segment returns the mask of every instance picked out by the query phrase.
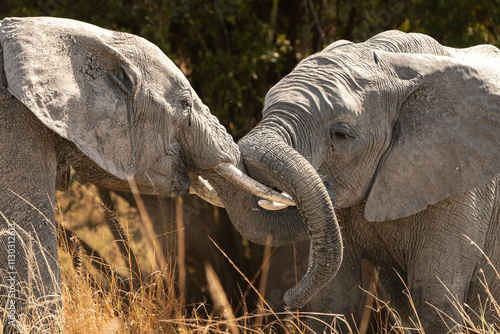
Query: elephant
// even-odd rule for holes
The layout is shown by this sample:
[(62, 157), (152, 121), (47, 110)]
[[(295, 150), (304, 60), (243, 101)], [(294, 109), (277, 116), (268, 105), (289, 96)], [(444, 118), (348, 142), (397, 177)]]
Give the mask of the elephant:
[(144, 194), (183, 196), (191, 191), (210, 194), (198, 177), (201, 172), (213, 169), (225, 177), (263, 196), (283, 196), (248, 178), (233, 166), (241, 160), (238, 146), (217, 119), (202, 102), (178, 67), (157, 47), (145, 39), (131, 34), (107, 30), (90, 24), (69, 19), (42, 17), (6, 18), (0, 22), (0, 154), (2, 158), (0, 168), (0, 299), (9, 324), (32, 317), (28, 311), (41, 306), (56, 313), (60, 302), (60, 283), (54, 211), (55, 190), (66, 190), (68, 185), (70, 166), (85, 180), (103, 188), (125, 191), (135, 190)]
[[(260, 199), (235, 187), (211, 171), (205, 175), (217, 192), (235, 227), (243, 236), (256, 243), (270, 242), (275, 247), (310, 238), (309, 266), (304, 277), (284, 295), (284, 303), (293, 311), (307, 305), (314, 312), (329, 314), (344, 314), (352, 329), (361, 316), (366, 295), (359, 287), (362, 283), (362, 262), (372, 265), (382, 299), (399, 314), (403, 326), (421, 325), (426, 333), (441, 333), (460, 329), (467, 314), (479, 323), (482, 315), (488, 320), (496, 319), (489, 302), (500, 297), (500, 287), (493, 266), (500, 266), (500, 187), (500, 50), (490, 44), (461, 49), (443, 46), (425, 34), (386, 31), (360, 43), (339, 40), (301, 61), (295, 68), (267, 92), (260, 123), (237, 143), (243, 158), (238, 165), (252, 178), (289, 195), (298, 206), (286, 207)], [(323, 333), (324, 322), (310, 322), (311, 330)], [(491, 296), (484, 291), (481, 281), (487, 281)]]

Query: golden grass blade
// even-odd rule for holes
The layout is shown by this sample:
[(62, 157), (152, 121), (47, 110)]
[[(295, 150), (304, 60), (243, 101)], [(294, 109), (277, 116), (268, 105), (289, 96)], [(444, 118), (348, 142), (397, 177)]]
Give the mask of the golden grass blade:
[(405, 288), (406, 289), (402, 292), (407, 296), (410, 306), (411, 309), (415, 315), (417, 323), (415, 323), (413, 319), (410, 319), (416, 329), (418, 333), (424, 333), (422, 324), (421, 323), (420, 318), (417, 311), (412, 297), (408, 287), (406, 283), (400, 274), (396, 271), (395, 271), (398, 277), (403, 284)]
[(150, 245), (154, 251), (154, 256), (156, 268), (159, 268), (161, 274), (167, 277), (167, 261), (166, 261), (162, 250), (160, 246), (155, 239), (155, 234), (152, 222), (147, 211), (143, 201), (140, 195), (136, 183), (132, 180), (128, 180), (129, 184), (131, 188), (135, 201), (136, 201), (138, 210), (142, 220), (142, 224), (140, 224), (141, 231), (148, 241)]
[[(261, 264), (262, 272), (259, 287), (260, 296), (265, 296), (268, 275), (271, 256), (272, 255), (271, 250), (272, 238), (272, 234), (268, 234), (266, 239), (266, 243), (264, 253), (262, 265)], [(260, 297), (259, 302), (259, 309), (260, 317), (257, 318), (255, 324), (256, 326), (260, 327), (263, 321), (264, 315), (263, 309), (264, 307), (263, 303), (264, 299)]]
[(233, 267), (249, 285), (259, 297), (265, 305), (267, 309), (271, 310), (272, 314), (276, 316), (276, 315), (270, 306), (267, 302), (264, 297), (255, 287), (250, 281), (238, 267), (229, 257), (217, 244), (214, 240), (209, 237), (211, 241), (215, 246), (223, 255), (230, 263)]
[(135, 290), (139, 286), (141, 285), (142, 279), (140, 270), (136, 255), (130, 245), (130, 240), (129, 235), (121, 223), (116, 213), (116, 209), (110, 195), (110, 191), (105, 189), (99, 188), (98, 193), (100, 197), (105, 214), (105, 221), (112, 234), (123, 257), (127, 260), (129, 275), (131, 278), (131, 282), (130, 287)]
[(206, 263), (205, 265), (205, 269), (209, 290), (211, 294), (213, 300), (216, 306), (224, 311), (224, 315), (228, 320), (228, 326), (232, 334), (238, 334), (239, 332), (236, 320), (232, 310), (226, 294), (215, 272), (210, 264)]

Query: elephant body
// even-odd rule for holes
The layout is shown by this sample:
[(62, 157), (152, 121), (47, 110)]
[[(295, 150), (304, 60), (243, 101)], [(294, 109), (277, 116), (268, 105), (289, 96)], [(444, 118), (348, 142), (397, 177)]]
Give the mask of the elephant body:
[[(500, 167), (500, 50), (487, 44), (460, 50), (443, 46), (429, 36), (388, 30), (362, 43), (338, 41), (304, 60), (267, 93), (261, 122), (238, 143), (247, 173), (253, 178), (289, 194), (298, 205), (272, 212), (276, 206), (260, 201), (215, 177), (210, 178), (236, 228), (253, 242), (265, 243), (269, 234), (275, 247), (307, 238), (311, 240), (308, 270), (303, 279), (284, 295), (285, 304), (292, 309), (300, 308), (310, 302), (310, 311), (343, 314), (349, 319), (360, 319), (366, 295), (362, 292), (362, 262), (371, 261), (383, 300), (398, 313), (406, 326), (422, 325), (426, 333), (440, 333), (458, 329), (467, 322), (461, 314), (485, 314), (486, 320), (495, 321), (488, 302), (500, 297), (498, 280), (487, 259), (499, 266), (498, 209), (498, 178)], [(481, 282), (483, 274), (492, 295), (486, 295)], [(315, 321), (311, 327), (321, 333), (325, 325)], [(477, 315), (472, 321), (481, 322)]]
[(199, 98), (177, 66), (153, 44), (135, 35), (107, 30), (85, 23), (68, 19), (31, 17), (27, 18), (6, 18), (0, 22), (0, 177), (0, 306), (10, 316), (2, 321), (22, 331), (22, 325), (30, 326), (59, 313), (60, 305), (60, 276), (54, 214), (55, 189), (64, 190), (68, 187), (70, 165), (84, 179), (104, 188), (129, 191), (135, 189), (144, 194), (175, 196), (186, 195), (201, 172), (223, 165), (240, 162), (240, 151), (232, 138)]

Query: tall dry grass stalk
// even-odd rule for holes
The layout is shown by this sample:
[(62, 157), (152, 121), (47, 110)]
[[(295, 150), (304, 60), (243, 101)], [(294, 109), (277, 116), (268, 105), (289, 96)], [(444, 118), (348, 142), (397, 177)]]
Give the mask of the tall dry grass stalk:
[(175, 211), (177, 234), (177, 250), (176, 255), (177, 261), (178, 281), (179, 289), (182, 296), (185, 296), (186, 292), (186, 274), (185, 239), (184, 221), (183, 212), (183, 199), (179, 197), (175, 199)]
[(156, 241), (156, 236), (154, 230), (153, 224), (150, 218), (141, 196), (140, 195), (137, 186), (133, 180), (129, 180), (129, 184), (132, 190), (132, 193), (136, 202), (139, 211), (140, 217), (142, 223), (139, 224), (143, 237), (145, 237), (150, 246), (153, 250), (154, 259), (155, 259), (154, 265), (153, 269), (157, 270), (159, 269), (162, 274), (166, 276), (167, 270), (167, 261), (163, 252), (160, 246)]

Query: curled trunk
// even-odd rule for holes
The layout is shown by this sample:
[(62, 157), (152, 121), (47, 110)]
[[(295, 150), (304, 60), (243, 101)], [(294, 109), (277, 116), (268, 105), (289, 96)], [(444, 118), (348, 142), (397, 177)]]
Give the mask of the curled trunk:
[[(243, 190), (224, 178), (214, 171), (204, 173), (204, 175), (215, 189), (220, 199), (223, 203), (234, 226), (244, 237), (257, 244), (266, 244), (268, 234), (272, 234), (272, 246), (280, 246), (303, 240), (308, 238), (307, 226), (303, 223), (303, 218), (298, 210), (294, 209), (288, 209), (280, 211), (268, 211), (258, 206), (257, 202), (259, 198)], [(246, 170), (241, 162), (238, 166), (241, 170)]]
[(330, 196), (318, 174), (305, 158), (290, 146), (274, 131), (257, 128), (240, 141), (239, 145), (249, 175), (269, 186), (278, 188), (290, 194), (300, 210), (289, 208), (282, 211), (267, 211), (259, 207), (256, 198), (230, 186), (220, 187), (220, 181), (214, 180), (214, 185), (222, 200), (235, 227), (243, 236), (257, 243), (264, 243), (269, 233), (273, 234), (273, 245), (280, 245), (303, 239), (308, 236), (311, 240), (311, 251), (309, 268), (303, 279), (293, 288), (285, 294), (285, 302), (290, 309), (303, 307), (314, 294), (334, 277), (342, 261), (342, 240)]

